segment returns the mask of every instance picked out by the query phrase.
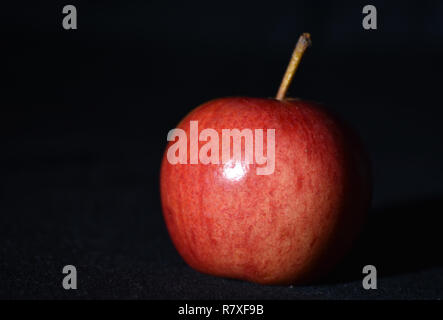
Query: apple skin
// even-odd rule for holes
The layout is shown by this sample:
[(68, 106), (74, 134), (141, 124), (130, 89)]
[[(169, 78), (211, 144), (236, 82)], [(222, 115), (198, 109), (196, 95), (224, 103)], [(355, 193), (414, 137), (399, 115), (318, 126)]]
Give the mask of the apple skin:
[(193, 110), (177, 125), (189, 135), (189, 121), (198, 120), (199, 132), (205, 128), (214, 128), (221, 135), (221, 129), (275, 129), (275, 172), (269, 175), (256, 175), (256, 164), (242, 164), (243, 171), (241, 178), (231, 179), (224, 174), (224, 164), (170, 164), (164, 154), (160, 176), (161, 198), (164, 217), (171, 238), (178, 252), (191, 267), (201, 272), (217, 276), (239, 279), (265, 284), (296, 284), (309, 282), (326, 274), (348, 250), (360, 230), (370, 203), (371, 187), (369, 161), (356, 135), (346, 126), (315, 103), (294, 99), (282, 100), (238, 97), (212, 100)]

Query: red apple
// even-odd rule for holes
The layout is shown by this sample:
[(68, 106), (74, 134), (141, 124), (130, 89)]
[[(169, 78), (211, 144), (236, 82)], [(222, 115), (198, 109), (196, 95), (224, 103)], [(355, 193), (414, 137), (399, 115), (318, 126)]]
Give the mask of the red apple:
[[(207, 164), (190, 164), (190, 154), (186, 158), (187, 164), (171, 164), (166, 154), (163, 159), (160, 178), (162, 208), (169, 233), (176, 248), (186, 262), (196, 270), (218, 276), (241, 279), (266, 284), (289, 284), (306, 282), (323, 275), (336, 264), (353, 242), (360, 228), (370, 201), (370, 184), (368, 163), (358, 139), (348, 128), (316, 103), (293, 99), (284, 99), (284, 94), (279, 99), (239, 98), (222, 98), (205, 103), (194, 110), (183, 119), (177, 127), (190, 136), (190, 121), (198, 121), (199, 132), (207, 128), (213, 129), (222, 137), (222, 129), (275, 129), (275, 168), (271, 174), (259, 175), (256, 169), (264, 166), (256, 163), (247, 163), (244, 158), (233, 163)], [(267, 151), (269, 142), (264, 142), (264, 155)], [(198, 146), (202, 146), (205, 142), (199, 141)], [(187, 142), (188, 151), (192, 141)]]

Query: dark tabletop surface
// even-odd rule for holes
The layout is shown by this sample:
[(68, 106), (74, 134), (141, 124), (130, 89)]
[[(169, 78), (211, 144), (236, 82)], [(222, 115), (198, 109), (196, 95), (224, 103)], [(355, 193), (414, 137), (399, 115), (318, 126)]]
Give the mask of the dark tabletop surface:
[[(375, 1), (384, 17), (377, 32), (368, 33), (361, 29), (361, 4), (353, 2), (337, 7), (332, 4), (313, 6), (301, 1), (279, 8), (257, 5), (252, 15), (247, 5), (178, 7), (136, 1), (133, 5), (109, 2), (105, 5), (78, 3), (82, 19), (76, 34), (60, 27), (61, 5), (50, 2), (42, 7), (30, 4), (25, 10), (11, 3), (2, 33), (6, 53), (2, 86), (0, 124), (0, 298), (283, 299), (441, 299), (443, 295), (442, 227), (443, 201), (441, 77), (443, 44), (441, 21), (442, 7), (419, 6), (419, 2), (392, 8)], [(265, 286), (200, 274), (187, 266), (174, 249), (163, 222), (158, 191), (160, 160), (166, 144), (166, 135), (186, 113), (199, 104), (215, 97), (238, 95), (269, 97), (274, 95), (297, 36), (304, 31), (311, 31), (314, 44), (301, 64), (291, 94), (323, 102), (358, 131), (365, 143), (372, 160), (374, 183), (373, 203), (364, 232), (342, 264), (327, 278), (308, 286)], [(362, 267), (368, 264), (376, 265), (378, 273), (378, 289), (367, 291), (362, 288)], [(69, 264), (77, 266), (78, 290), (65, 291), (62, 287), (62, 267)], [(17, 19), (23, 14), (30, 19)], [(420, 39), (419, 45), (410, 39)]]

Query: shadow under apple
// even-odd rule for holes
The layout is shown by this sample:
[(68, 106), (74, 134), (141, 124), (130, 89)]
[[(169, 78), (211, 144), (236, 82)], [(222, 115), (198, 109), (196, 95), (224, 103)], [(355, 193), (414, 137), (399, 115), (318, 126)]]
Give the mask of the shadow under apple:
[(365, 265), (375, 265), (378, 277), (407, 273), (443, 265), (443, 256), (440, 251), (443, 243), (443, 196), (425, 199), (405, 201), (401, 204), (371, 209), (361, 235), (350, 252), (334, 271), (326, 278), (318, 281), (322, 283), (338, 283), (359, 280), (363, 278), (362, 270)]

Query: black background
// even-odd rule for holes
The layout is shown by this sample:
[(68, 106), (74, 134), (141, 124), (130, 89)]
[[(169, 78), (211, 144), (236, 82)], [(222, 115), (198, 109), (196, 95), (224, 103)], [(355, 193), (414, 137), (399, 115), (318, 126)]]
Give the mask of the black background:
[[(327, 1), (171, 2), (146, 1), (80, 1), (10, 2), (1, 4), (1, 36), (0, 192), (0, 298), (61, 298), (250, 299), (378, 299), (383, 298), (434, 299), (443, 297), (442, 225), (443, 203), (441, 78), (443, 45), (443, 1), (388, 2)], [(274, 96), (297, 38), (303, 32), (311, 32), (313, 44), (305, 56), (290, 91), (290, 95), (323, 102), (350, 123), (362, 137), (372, 158), (374, 183), (373, 205), (365, 231), (349, 256), (332, 275), (316, 284), (299, 287), (264, 286), (199, 274), (184, 263), (171, 244), (161, 214), (158, 186), (160, 160), (166, 144), (166, 135), (190, 109), (212, 98), (238, 95), (264, 97)], [(366, 291), (361, 288), (362, 267), (367, 264), (376, 265), (379, 277), (378, 290)], [(362, 29), (362, 7), (367, 4), (376, 5), (378, 12), (378, 30), (369, 31)], [(78, 290), (65, 291), (62, 287), (62, 267), (68, 264), (76, 265), (78, 272)], [(78, 12), (78, 30), (64, 30), (62, 8), (68, 4), (76, 5)]]

